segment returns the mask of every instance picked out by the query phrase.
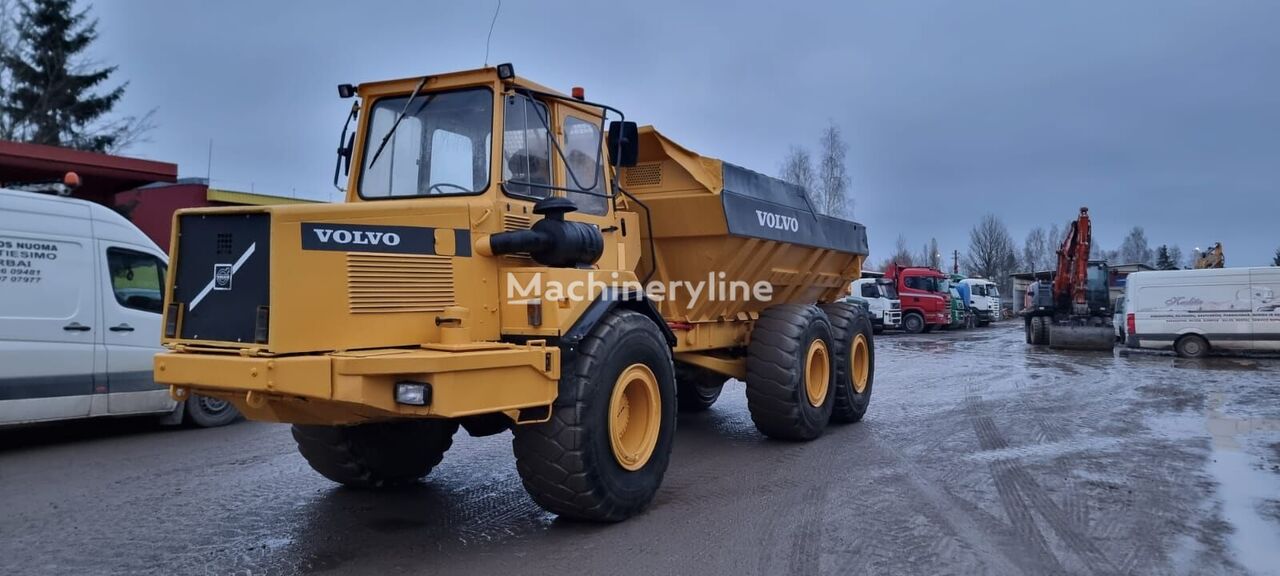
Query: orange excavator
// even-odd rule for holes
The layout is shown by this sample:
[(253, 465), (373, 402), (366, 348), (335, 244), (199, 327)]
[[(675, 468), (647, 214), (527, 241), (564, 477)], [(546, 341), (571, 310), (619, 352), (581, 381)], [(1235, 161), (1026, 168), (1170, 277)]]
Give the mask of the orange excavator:
[(1092, 350), (1111, 350), (1114, 343), (1108, 283), (1109, 271), (1106, 261), (1089, 259), (1091, 244), (1091, 223), (1087, 207), (1082, 207), (1076, 220), (1069, 223), (1064, 239), (1057, 252), (1058, 259), (1056, 271), (1051, 279), (1039, 279), (1028, 287), (1024, 299), (1023, 317), (1027, 343), (1035, 345), (1048, 345), (1054, 348)]

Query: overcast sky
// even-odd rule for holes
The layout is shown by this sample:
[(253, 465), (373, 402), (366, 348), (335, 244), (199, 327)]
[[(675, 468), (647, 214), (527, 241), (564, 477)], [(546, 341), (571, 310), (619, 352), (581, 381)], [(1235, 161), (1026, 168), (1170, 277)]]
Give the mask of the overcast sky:
[[(1223, 241), (1229, 266), (1265, 265), (1280, 241), (1280, 2), (1223, 0), (1058, 2), (988, 1), (732, 2), (716, 7), (686, 0), (606, 3), (505, 0), (493, 36), (489, 63), (512, 61), (520, 75), (566, 92), (575, 85), (700, 153), (775, 175), (789, 145), (814, 146), (823, 125), (832, 120), (845, 131), (856, 219), (868, 225), (874, 263), (886, 257), (901, 232), (915, 251), (935, 236), (945, 252), (967, 249), (968, 229), (987, 211), (999, 215), (1019, 243), (1033, 226), (1068, 222), (1082, 204), (1092, 208), (1096, 244), (1117, 249), (1129, 227), (1143, 225), (1152, 244), (1178, 244), (1185, 250)], [(121, 109), (130, 114), (157, 108), (157, 129), (127, 154), (176, 162), (182, 176), (205, 177), (210, 140), (214, 186), (325, 199), (336, 197), (330, 183), (337, 137), (350, 103), (337, 99), (335, 85), (480, 67), (495, 1), (403, 2), (217, 2), (136, 0), (98, 3), (92, 11), (101, 21), (94, 57), (120, 67), (115, 79), (131, 81)]]

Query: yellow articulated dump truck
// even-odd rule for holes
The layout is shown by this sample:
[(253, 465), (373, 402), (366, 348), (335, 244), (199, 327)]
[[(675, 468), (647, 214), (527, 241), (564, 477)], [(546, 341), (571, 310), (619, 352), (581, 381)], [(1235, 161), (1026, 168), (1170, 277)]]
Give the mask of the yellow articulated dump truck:
[(511, 431), (519, 475), (533, 500), (549, 511), (571, 518), (618, 522), (650, 504), (666, 471), (679, 411), (707, 410), (730, 377), (745, 381), (750, 416), (763, 434), (788, 441), (816, 439), (830, 422), (859, 421), (870, 400), (874, 365), (871, 323), (856, 307), (836, 302), (858, 275), (868, 251), (863, 225), (815, 214), (801, 188), (686, 150), (647, 126), (641, 129), (607, 105), (588, 101), (577, 87), (567, 96), (525, 80), (508, 63), (493, 68), (339, 87), (341, 97), (356, 97), (341, 138), (334, 184), (346, 173), (346, 203), (181, 210), (175, 215), (165, 305), (163, 342), (168, 351), (155, 357), (155, 375), (178, 399), (194, 393), (230, 400), (250, 419), (290, 423), (301, 453), (318, 473), (347, 486), (382, 489), (417, 482), (439, 463), (460, 426), (475, 437)]

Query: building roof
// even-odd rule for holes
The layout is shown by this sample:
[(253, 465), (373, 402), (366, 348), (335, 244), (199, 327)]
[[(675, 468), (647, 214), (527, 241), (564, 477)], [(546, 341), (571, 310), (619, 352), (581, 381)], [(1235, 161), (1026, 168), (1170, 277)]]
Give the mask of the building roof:
[(266, 205), (295, 204), (301, 204), (320, 203), (316, 200), (268, 195), (218, 189), (208, 188), (206, 194), (206, 199), (211, 202), (217, 202), (241, 205), (261, 206)]
[(0, 140), (0, 183), (20, 184), (34, 182), (61, 181), (66, 172), (76, 172), (82, 184), (72, 193), (75, 197), (108, 197), (114, 193), (157, 182), (174, 182), (177, 177), (177, 164), (50, 146)]

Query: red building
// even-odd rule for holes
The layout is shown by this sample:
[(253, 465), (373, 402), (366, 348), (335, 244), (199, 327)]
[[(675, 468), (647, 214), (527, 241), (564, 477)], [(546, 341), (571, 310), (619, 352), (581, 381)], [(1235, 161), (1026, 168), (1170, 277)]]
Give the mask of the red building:
[(185, 178), (170, 184), (155, 184), (116, 194), (114, 201), (115, 208), (127, 217), (163, 249), (169, 247), (173, 212), (183, 208), (219, 206), (269, 205), (311, 203), (315, 201), (210, 188), (204, 178)]
[(205, 179), (177, 179), (177, 164), (56, 147), (0, 140), (0, 186), (21, 188), (44, 184), (57, 185), (68, 172), (75, 172), (81, 184), (67, 191), (68, 195), (112, 207), (127, 217), (162, 248), (169, 248), (172, 213), (182, 208), (217, 206), (309, 203), (313, 201), (209, 188)]

